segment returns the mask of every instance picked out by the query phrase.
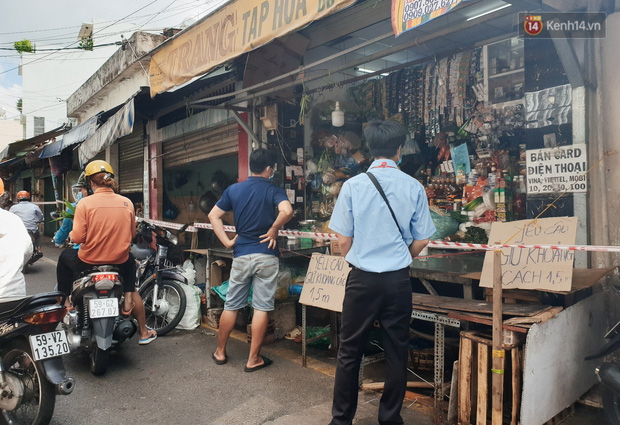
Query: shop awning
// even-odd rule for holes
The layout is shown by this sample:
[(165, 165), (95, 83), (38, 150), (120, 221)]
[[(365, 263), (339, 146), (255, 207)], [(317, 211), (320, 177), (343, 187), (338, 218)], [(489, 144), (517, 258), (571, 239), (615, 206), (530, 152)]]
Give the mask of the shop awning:
[(268, 43), (277, 38), (297, 30), (313, 22), (354, 4), (356, 0), (334, 0), (330, 1), (320, 0), (293, 1), (261, 0), (232, 0), (218, 10), (204, 18), (158, 47), (152, 55), (150, 66), (151, 97), (190, 80), (195, 77), (206, 73), (217, 66)]
[(73, 128), (63, 135), (63, 139), (44, 146), (38, 158), (48, 158), (57, 156), (66, 148), (82, 142), (93, 135), (96, 131), (99, 114), (90, 118), (81, 124)]
[(62, 143), (62, 149), (73, 145), (82, 142), (90, 137), (95, 133), (98, 119), (99, 115), (95, 115), (69, 131), (63, 136)]
[(79, 147), (78, 152), (81, 167), (84, 167), (88, 161), (108, 146), (112, 145), (118, 138), (131, 134), (133, 130), (134, 116), (134, 96), (101, 126), (92, 136), (85, 140), (83, 144)]
[(64, 124), (54, 129), (34, 137), (9, 144), (0, 154), (0, 161), (6, 157), (16, 155), (17, 153), (29, 151), (49, 140), (53, 139), (66, 132), (68, 127)]
[(62, 140), (57, 140), (43, 147), (39, 156), (40, 159), (48, 158), (51, 157), (56, 156), (60, 154), (62, 150)]

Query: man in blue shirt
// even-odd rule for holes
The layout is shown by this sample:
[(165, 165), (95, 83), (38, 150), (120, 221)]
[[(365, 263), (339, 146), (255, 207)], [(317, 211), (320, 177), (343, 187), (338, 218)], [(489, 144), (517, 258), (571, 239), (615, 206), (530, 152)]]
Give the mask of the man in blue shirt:
[(358, 374), (366, 340), (376, 319), (380, 323), (386, 359), (386, 380), (379, 410), (379, 424), (404, 424), (400, 412), (406, 389), (406, 373), (409, 336), (409, 324), (412, 308), (411, 285), (408, 271), (412, 258), (416, 257), (428, 243), (428, 238), (436, 231), (430, 216), (425, 190), (419, 182), (398, 169), (406, 136), (404, 128), (395, 121), (373, 121), (363, 130), (366, 142), (375, 160), (367, 171), (375, 176), (386, 196), (393, 211), (392, 215), (388, 206), (368, 175), (362, 174), (349, 179), (343, 186), (334, 208), (329, 226), (337, 235), (342, 254), (352, 266), (346, 285), (342, 316), (341, 343), (338, 354), (331, 425), (350, 425), (355, 415), (358, 397)]
[[(218, 334), (218, 348), (211, 356), (218, 366), (227, 362), (226, 345), (235, 323), (238, 310), (247, 305), (250, 288), (254, 284), (252, 300), (254, 311), (252, 322), (252, 337), (249, 357), (244, 370), (249, 373), (273, 364), (271, 360), (259, 354), (268, 325), (268, 312), (274, 309), (275, 292), (277, 286), (276, 279), (279, 269), (279, 254), (277, 250), (277, 238), (279, 229), (292, 218), (293, 210), (284, 190), (271, 184), (274, 175), (275, 157), (265, 149), (256, 149), (250, 156), (249, 164), (252, 175), (245, 181), (230, 186), (208, 215), (216, 235), (225, 247), (229, 249), (234, 248), (234, 256), (224, 310), (221, 316)], [(222, 220), (223, 215), (232, 209), (237, 235), (231, 240), (225, 233)]]
[(38, 223), (43, 221), (44, 217), (39, 207), (36, 205), (30, 202), (30, 193), (24, 190), (17, 192), (17, 204), (12, 206), (9, 211), (19, 217), (23, 222), (33, 242), (33, 247), (36, 252), (34, 261), (42, 256), (40, 240), (40, 233), (38, 227)]

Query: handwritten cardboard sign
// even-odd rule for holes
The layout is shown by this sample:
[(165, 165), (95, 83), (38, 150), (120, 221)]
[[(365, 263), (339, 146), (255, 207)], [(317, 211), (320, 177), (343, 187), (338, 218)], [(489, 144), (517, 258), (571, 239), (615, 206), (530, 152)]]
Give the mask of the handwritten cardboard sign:
[[(504, 289), (520, 289), (566, 291), (570, 291), (572, 279), (574, 256), (574, 251), (531, 248), (513, 248), (502, 248), (502, 281)], [(577, 217), (554, 217), (539, 219), (535, 223), (530, 220), (526, 220), (503, 223), (497, 222), (492, 225), (489, 240), (490, 245), (496, 242), (512, 244), (538, 244), (571, 245), (575, 243), (577, 227)], [(480, 284), (481, 287), (493, 287), (493, 252), (486, 252)]]
[(333, 311), (342, 312), (342, 308), (345, 291), (346, 280), (350, 271), (350, 267), (346, 260), (342, 257), (313, 253), (312, 258), (310, 262), (300, 298), (300, 303)]

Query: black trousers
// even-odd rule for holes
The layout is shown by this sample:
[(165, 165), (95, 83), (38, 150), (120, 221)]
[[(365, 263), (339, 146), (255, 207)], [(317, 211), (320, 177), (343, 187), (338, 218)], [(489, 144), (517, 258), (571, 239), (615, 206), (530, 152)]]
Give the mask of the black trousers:
[(384, 391), (380, 401), (379, 416), (379, 423), (383, 425), (404, 424), (400, 412), (406, 389), (406, 376), (409, 335), (409, 325), (412, 309), (412, 293), (408, 269), (382, 273), (370, 273), (355, 268), (350, 272), (346, 285), (342, 316), (341, 345), (338, 352), (331, 425), (350, 425), (355, 415), (358, 399), (358, 375), (366, 341), (375, 320), (380, 322), (385, 354), (385, 369), (386, 375)]
[[(71, 294), (73, 281), (78, 278), (80, 274), (94, 265), (86, 263), (79, 258), (77, 249), (66, 249), (61, 252), (59, 257), (56, 270), (58, 286), (58, 290), (69, 296)], [(136, 265), (134, 255), (130, 253), (127, 261), (123, 263), (114, 265), (119, 268), (119, 270), (123, 283), (123, 292), (135, 292)]]

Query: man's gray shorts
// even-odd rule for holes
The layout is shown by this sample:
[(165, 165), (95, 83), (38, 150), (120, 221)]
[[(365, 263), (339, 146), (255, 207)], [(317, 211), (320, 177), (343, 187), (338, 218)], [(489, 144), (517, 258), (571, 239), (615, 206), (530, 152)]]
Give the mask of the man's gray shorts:
[(233, 259), (229, 283), (229, 287), (226, 298), (224, 310), (238, 310), (248, 305), (248, 299), (252, 282), (254, 285), (252, 299), (252, 305), (255, 310), (262, 311), (272, 311), (274, 308), (274, 302), (277, 285), (277, 276), (279, 269), (279, 260), (276, 256), (268, 254), (248, 254)]

